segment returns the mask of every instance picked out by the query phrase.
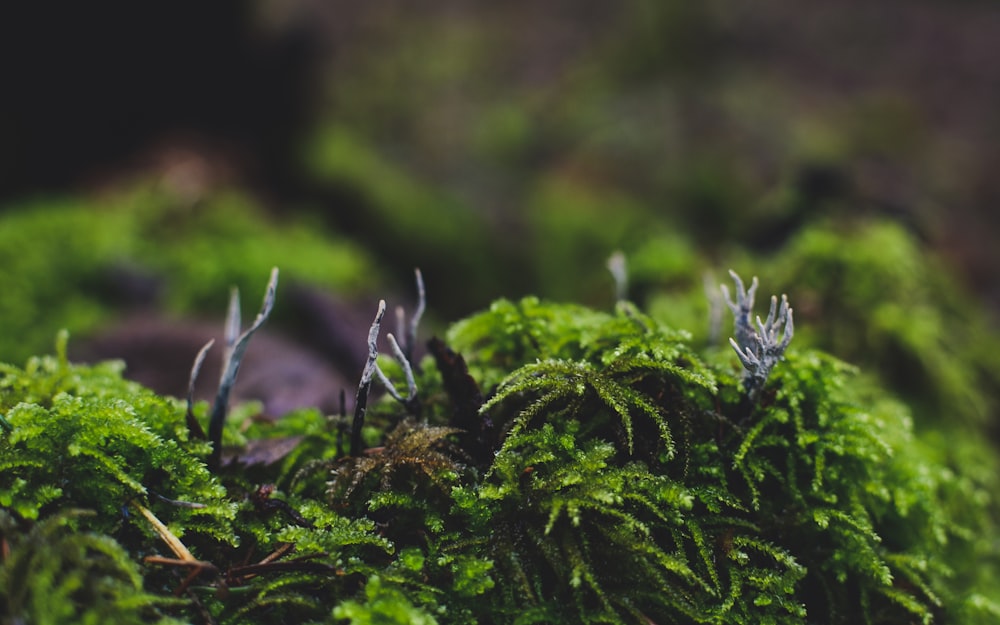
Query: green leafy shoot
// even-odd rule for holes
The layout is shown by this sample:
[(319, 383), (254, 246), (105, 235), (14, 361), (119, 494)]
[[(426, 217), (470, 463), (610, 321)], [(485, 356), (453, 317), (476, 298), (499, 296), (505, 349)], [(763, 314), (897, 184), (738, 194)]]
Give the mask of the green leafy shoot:
[(432, 486), (442, 487), (463, 471), (464, 467), (460, 461), (461, 453), (447, 438), (459, 431), (453, 428), (434, 426), (404, 420), (387, 436), (383, 446), (371, 449), (358, 456), (349, 456), (334, 462), (332, 468), (332, 478), (329, 484), (328, 495), (333, 502), (349, 499), (360, 486), (371, 476), (378, 476), (377, 483), (371, 486), (384, 492), (394, 487), (399, 488), (399, 481), (409, 487), (422, 483)]
[[(235, 512), (221, 484), (208, 472), (204, 461), (210, 450), (204, 442), (188, 440), (180, 401), (161, 397), (136, 384), (122, 379), (120, 366), (112, 362), (90, 367), (72, 365), (61, 359), (49, 357), (30, 361), (24, 370), (4, 365), (0, 402), (13, 429), (0, 440), (0, 504), (27, 519), (37, 519), (65, 507), (87, 507), (98, 513), (86, 523), (106, 531), (123, 524), (122, 509), (133, 499), (150, 502), (171, 519), (226, 541), (234, 541), (230, 525)], [(196, 505), (173, 505), (166, 501), (185, 502)]]
[(174, 624), (179, 622), (167, 617), (165, 612), (181, 603), (176, 599), (154, 595), (144, 590), (142, 571), (125, 548), (107, 534), (73, 530), (76, 523), (95, 513), (67, 508), (24, 530), (7, 511), (0, 510), (0, 536), (5, 548), (0, 560), (0, 621), (7, 623), (33, 623), (43, 625), (66, 623)]
[[(474, 500), (459, 499), (461, 508), (473, 513), (490, 527), (488, 553), (502, 570), (513, 602), (539, 605), (551, 600), (571, 607), (578, 622), (633, 622), (638, 617), (669, 613), (677, 617), (696, 617), (701, 609), (693, 598), (700, 593), (712, 593), (709, 581), (693, 569), (684, 548), (672, 539), (663, 542), (659, 537), (681, 535), (695, 498), (681, 485), (651, 473), (641, 464), (614, 465), (615, 447), (605, 442), (585, 437), (578, 422), (566, 421), (511, 435)], [(662, 590), (654, 596), (643, 593), (641, 579), (654, 580), (653, 586)]]
[[(689, 413), (694, 405), (705, 402), (715, 387), (713, 376), (681, 341), (682, 336), (663, 329), (624, 303), (614, 315), (583, 314), (572, 331), (565, 332), (575, 341), (563, 341), (549, 348), (545, 358), (523, 365), (502, 381), (496, 394), (483, 406), (482, 411), (502, 416), (510, 412), (510, 434), (529, 426), (540, 414), (550, 418), (574, 417), (582, 421), (586, 428), (603, 431), (608, 439), (619, 441), (626, 454), (634, 454), (638, 431), (644, 446), (644, 453), (670, 458), (676, 453), (672, 427)], [(557, 315), (562, 308), (552, 305)]]

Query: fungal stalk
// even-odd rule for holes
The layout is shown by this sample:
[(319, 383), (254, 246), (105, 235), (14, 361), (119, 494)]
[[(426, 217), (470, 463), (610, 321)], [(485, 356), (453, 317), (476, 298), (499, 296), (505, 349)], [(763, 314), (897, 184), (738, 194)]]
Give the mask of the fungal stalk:
[(416, 309), (407, 325), (405, 312), (402, 306), (396, 307), (397, 327), (397, 335), (402, 339), (401, 348), (406, 360), (412, 362), (418, 329), (420, 321), (426, 308), (426, 291), (420, 268), (415, 268), (415, 278), (418, 298)]
[(613, 253), (606, 261), (606, 267), (612, 276), (615, 286), (615, 294), (616, 302), (621, 302), (626, 300), (628, 296), (628, 282), (627, 263), (625, 253), (619, 250)]
[(375, 317), (368, 333), (368, 348), (369, 354), (363, 369), (356, 396), (356, 401), (351, 433), (350, 455), (356, 457), (362, 452), (362, 431), (373, 377), (377, 370), (377, 359), (378, 355), (377, 340), (385, 310), (386, 305), (384, 300), (380, 300)]
[(403, 350), (392, 333), (388, 333), (387, 339), (393, 352), (394, 357), (400, 365), (403, 371), (407, 385), (407, 393), (405, 397), (396, 389), (394, 384), (376, 363), (374, 371), (391, 396), (405, 406), (410, 413), (416, 415), (419, 411), (419, 403), (417, 399), (417, 388), (412, 367)]
[[(212, 408), (209, 424), (208, 437), (212, 445), (212, 453), (208, 461), (208, 466), (214, 470), (218, 468), (221, 462), (222, 442), (222, 433), (225, 420), (228, 411), (229, 397), (250, 339), (268, 318), (273, 308), (278, 279), (278, 269), (273, 267), (260, 311), (254, 321), (248, 329), (240, 333), (240, 307), (238, 290), (234, 288), (231, 294), (225, 332), (225, 347), (223, 363), (218, 389)], [(201, 349), (196, 359), (189, 384), (189, 411), (193, 392), (194, 380), (211, 343)], [(188, 419), (189, 428), (194, 421), (193, 416)]]

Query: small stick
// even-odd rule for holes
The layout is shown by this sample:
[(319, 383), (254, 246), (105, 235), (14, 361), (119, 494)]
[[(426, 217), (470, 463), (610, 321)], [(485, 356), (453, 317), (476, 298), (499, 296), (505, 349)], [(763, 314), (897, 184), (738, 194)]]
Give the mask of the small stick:
[(191, 568), (191, 571), (181, 584), (175, 591), (176, 596), (182, 595), (198, 575), (205, 571), (218, 571), (217, 567), (209, 562), (199, 560), (193, 556), (183, 543), (148, 509), (140, 504), (132, 501), (132, 506), (142, 514), (153, 527), (155, 532), (164, 540), (177, 557), (176, 559), (157, 556), (148, 556), (143, 559), (145, 563), (172, 565)]
[(194, 557), (186, 547), (150, 510), (138, 503), (132, 501), (132, 506), (145, 517), (153, 527), (154, 531), (164, 540), (180, 561), (187, 563), (200, 565), (207, 564), (200, 561)]

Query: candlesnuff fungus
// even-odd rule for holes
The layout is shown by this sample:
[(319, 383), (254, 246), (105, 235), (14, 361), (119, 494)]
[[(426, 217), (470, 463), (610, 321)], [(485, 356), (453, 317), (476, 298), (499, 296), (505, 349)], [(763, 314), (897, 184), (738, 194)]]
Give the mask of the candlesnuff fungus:
[(406, 324), (405, 311), (401, 305), (396, 307), (397, 330), (403, 341), (402, 346), (392, 333), (388, 333), (386, 338), (390, 344), (394, 357), (402, 369), (407, 385), (407, 393), (405, 397), (398, 391), (376, 362), (375, 372), (391, 396), (404, 405), (409, 413), (413, 416), (419, 416), (420, 404), (417, 395), (417, 388), (411, 363), (413, 359), (414, 350), (419, 323), (426, 308), (426, 292), (420, 270), (416, 268), (415, 273), (418, 298), (418, 303), (410, 322)]
[(362, 452), (362, 430), (373, 376), (377, 370), (377, 339), (386, 305), (384, 300), (380, 300), (375, 317), (370, 327), (367, 342), (369, 354), (363, 369), (356, 396), (356, 400), (351, 432), (350, 455), (357, 456)]
[(368, 348), (368, 357), (364, 366), (356, 397), (355, 411), (353, 420), (350, 455), (357, 456), (361, 451), (361, 430), (363, 426), (373, 376), (377, 376), (392, 397), (404, 405), (409, 413), (415, 416), (419, 413), (420, 408), (411, 361), (419, 323), (426, 306), (426, 297), (423, 279), (420, 270), (415, 269), (418, 298), (418, 304), (407, 328), (405, 321), (405, 313), (401, 306), (396, 308), (397, 324), (405, 342), (402, 347), (392, 333), (386, 335), (395, 358), (402, 368), (408, 388), (406, 397), (402, 396), (379, 366), (377, 362), (378, 353), (377, 342), (386, 305), (384, 300), (379, 301), (377, 312), (369, 331), (367, 342)]
[(625, 253), (619, 250), (613, 253), (606, 261), (606, 266), (614, 281), (615, 285), (615, 295), (616, 301), (623, 301), (627, 299), (628, 295), (628, 280), (627, 263)]
[(426, 309), (426, 291), (420, 268), (414, 269), (418, 298), (416, 308), (408, 324), (406, 324), (405, 311), (401, 305), (396, 308), (397, 326), (397, 333), (403, 339), (402, 350), (406, 360), (412, 362), (419, 324)]
[[(212, 445), (212, 453), (207, 463), (212, 470), (217, 469), (221, 461), (222, 445), (222, 432), (228, 408), (229, 396), (238, 374), (239, 368), (250, 339), (269, 317), (274, 304), (279, 272), (277, 268), (272, 268), (260, 311), (251, 326), (245, 331), (240, 333), (241, 320), (240, 315), (238, 290), (234, 288), (231, 294), (225, 330), (225, 348), (221, 375), (209, 422), (208, 437)], [(210, 341), (199, 351), (192, 368), (188, 391), (188, 404), (187, 421), (189, 429), (200, 435), (200, 428), (193, 417), (192, 406), (194, 382), (207, 352), (215, 341)]]
[(754, 303), (755, 294), (759, 284), (756, 275), (752, 280), (750, 289), (746, 290), (743, 282), (735, 271), (730, 269), (729, 273), (736, 285), (737, 290), (735, 303), (731, 297), (729, 291), (725, 284), (720, 285), (725, 301), (730, 308), (734, 316), (736, 341), (737, 345), (748, 346), (753, 344), (754, 330), (751, 319), (751, 315)]
[[(734, 314), (736, 339), (730, 337), (730, 343), (736, 352), (744, 368), (743, 383), (749, 399), (755, 401), (773, 368), (781, 360), (794, 334), (793, 314), (786, 295), (782, 295), (779, 309), (777, 297), (772, 296), (768, 318), (763, 323), (758, 315), (755, 330), (750, 321), (758, 279), (754, 276), (750, 289), (746, 290), (742, 281), (734, 271), (730, 269), (729, 274), (734, 280), (737, 290), (735, 303), (732, 299), (726, 286), (721, 284), (721, 289), (728, 305)], [(779, 330), (782, 335), (779, 341)]]
[[(834, 357), (799, 349), (777, 370), (794, 331), (787, 298), (774, 298), (766, 320), (751, 321), (756, 279), (746, 287), (734, 273), (738, 291), (727, 301), (738, 322), (733, 345), (747, 373), (735, 382), (727, 364), (703, 360), (684, 333), (664, 326), (626, 302), (607, 312), (531, 298), (498, 301), (427, 344), (438, 368), (410, 368), (421, 304), (412, 320), (399, 315), (400, 328), (388, 347), (400, 365), (378, 360), (377, 341), (386, 307), (382, 301), (366, 337), (369, 358), (361, 379), (349, 457), (341, 453), (342, 428), (318, 410), (294, 411), (275, 421), (249, 420), (237, 433), (266, 447), (297, 441), (277, 462), (235, 465), (213, 475), (203, 463), (210, 445), (182, 431), (183, 403), (123, 380), (119, 364), (79, 366), (66, 361), (64, 337), (54, 357), (34, 358), (24, 367), (0, 364), (0, 458), (0, 623), (92, 622), (362, 625), (369, 622), (610, 624), (703, 623), (798, 625), (804, 622), (938, 625), (995, 623), (999, 614), (992, 471), (967, 471), (940, 461), (938, 449), (916, 435), (907, 409)], [(377, 404), (368, 394), (381, 366), (414, 396), (419, 383), (424, 415), (419, 419), (389, 397)], [(237, 316), (230, 314), (228, 372), (230, 383), (241, 354)], [(767, 382), (767, 401), (750, 402)], [(754, 423), (740, 423), (746, 407), (753, 410)], [(259, 322), (269, 310), (274, 277)], [(721, 311), (724, 288), (713, 303)]]
[(403, 350), (392, 333), (388, 333), (387, 338), (395, 358), (403, 370), (407, 385), (407, 393), (405, 397), (396, 389), (394, 384), (376, 363), (375, 372), (391, 396), (405, 406), (410, 413), (418, 412), (417, 395), (417, 388), (412, 367)]

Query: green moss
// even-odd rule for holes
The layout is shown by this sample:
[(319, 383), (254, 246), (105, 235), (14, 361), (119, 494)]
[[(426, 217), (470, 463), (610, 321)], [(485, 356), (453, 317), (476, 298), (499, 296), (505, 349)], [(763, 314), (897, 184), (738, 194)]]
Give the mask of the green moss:
[[(437, 280), (443, 303), (487, 301), (493, 295), (489, 285), (497, 280), (510, 281), (513, 274), (503, 272), (503, 264), (497, 262), (497, 255), (503, 251), (491, 237), (489, 216), (471, 211), (459, 194), (443, 192), (397, 165), (370, 143), (359, 137), (349, 128), (336, 124), (317, 135), (310, 150), (309, 165), (318, 179), (331, 186), (350, 206), (341, 216), (355, 228), (368, 233), (365, 245), (387, 263), (407, 269), (419, 264), (428, 276), (448, 276)], [(435, 224), (433, 228), (424, 227), (429, 223)]]
[(366, 585), (366, 594), (364, 602), (348, 601), (337, 606), (332, 613), (335, 618), (346, 619), (353, 625), (438, 625), (438, 621), (424, 610), (410, 603), (407, 597), (397, 590), (384, 586), (378, 577), (372, 577)]
[(912, 402), (922, 420), (955, 419), (982, 425), (996, 416), (1000, 407), (1000, 342), (985, 316), (940, 263), (921, 246), (914, 236), (898, 225), (888, 222), (822, 224), (802, 230), (771, 262), (765, 275), (797, 300), (796, 314), (803, 320), (803, 337), (807, 342), (878, 373), (888, 386)]
[(143, 590), (142, 570), (123, 547), (111, 537), (94, 533), (73, 531), (69, 526), (89, 516), (81, 511), (68, 511), (55, 515), (25, 532), (18, 528), (18, 523), (7, 513), (0, 509), (0, 535), (9, 549), (0, 565), (0, 619), (6, 623), (31, 623), (41, 625), (56, 625), (64, 623), (84, 623), (94, 625), (113, 622), (127, 624), (156, 623), (162, 625), (178, 624), (183, 622), (166, 617), (161, 610), (180, 603), (175, 599), (154, 595)]
[(0, 446), (0, 503), (25, 519), (37, 519), (64, 508), (87, 507), (99, 513), (87, 523), (104, 532), (119, 527), (131, 501), (149, 501), (159, 510), (160, 498), (198, 503), (198, 507), (174, 507), (167, 521), (223, 539), (231, 539), (234, 509), (221, 485), (210, 475), (201, 462), (207, 451), (205, 443), (190, 440), (185, 429), (181, 402), (160, 396), (121, 378), (122, 367), (117, 363), (106, 363), (92, 367), (71, 366), (63, 357), (32, 358), (23, 369), (4, 364), (0, 370), (0, 406), (10, 427)]
[(373, 272), (366, 255), (358, 248), (305, 223), (285, 224), (268, 218), (245, 196), (232, 192), (219, 192), (193, 204), (172, 195), (167, 189), (141, 185), (129, 191), (94, 200), (45, 200), (10, 208), (0, 218), (0, 260), (7, 276), (0, 300), (0, 314), (6, 331), (0, 337), (0, 359), (14, 363), (45, 351), (59, 328), (79, 336), (115, 318), (125, 300), (135, 296), (128, 281), (139, 281), (140, 299), (158, 297), (157, 306), (185, 313), (224, 310), (226, 294), (232, 285), (250, 293), (273, 266), (281, 266), (287, 280), (348, 292), (357, 291)]
[[(271, 620), (289, 623), (799, 623), (988, 623), (998, 615), (995, 475), (987, 465), (973, 472), (916, 434), (908, 408), (844, 362), (816, 350), (790, 350), (750, 402), (743, 387), (736, 355), (694, 350), (686, 333), (662, 326), (629, 303), (608, 312), (528, 298), (499, 302), (450, 328), (447, 342), (463, 356), (425, 361), (416, 379), (424, 410), (417, 420), (396, 400), (373, 401), (365, 429), (375, 444), (356, 456), (344, 456), (346, 420), (301, 410), (272, 425), (230, 420), (225, 441), (275, 451), (277, 461), (222, 464), (212, 473), (206, 466), (210, 446), (187, 431), (182, 404), (122, 380), (117, 365), (75, 366), (61, 354), (0, 371), (0, 410), (8, 423), (0, 432), (0, 523), (5, 547), (0, 575), (23, 575), (25, 582), (0, 589), (0, 607), (18, 621), (41, 614), (25, 588), (68, 587), (106, 559), (114, 590), (108, 603), (68, 591), (62, 620), (132, 605), (143, 618), (242, 624)], [(32, 541), (63, 554), (59, 569), (39, 565), (24, 548)], [(486, 395), (478, 410), (468, 411), (471, 384)], [(170, 562), (184, 557), (168, 540), (181, 541), (198, 561)], [(138, 505), (152, 511), (169, 529), (159, 531)], [(206, 406), (198, 405), (194, 416), (204, 421)], [(96, 561), (74, 553), (99, 553)]]
[[(857, 220), (834, 223), (823, 221), (804, 228), (773, 254), (760, 257), (741, 251), (728, 252), (724, 262), (733, 267), (753, 266), (763, 283), (774, 285), (773, 291), (787, 294), (794, 304), (796, 320), (800, 322), (795, 342), (829, 352), (878, 376), (883, 384), (907, 401), (917, 418), (929, 427), (991, 427), (1000, 411), (1000, 344), (995, 327), (974, 299), (931, 252), (901, 225), (884, 221)], [(677, 252), (670, 243), (654, 239), (636, 250), (637, 266), (630, 272), (638, 286), (637, 296), (657, 320), (690, 329), (697, 343), (725, 344), (725, 328), (712, 324), (711, 300), (724, 278), (720, 270), (704, 285), (690, 273), (687, 280), (654, 277), (647, 267), (663, 267), (667, 277)], [(699, 262), (691, 260), (693, 270)]]
[[(613, 289), (608, 288), (609, 279), (603, 269), (605, 261), (614, 251), (630, 245), (641, 234), (648, 236), (651, 222), (649, 208), (637, 200), (619, 191), (605, 188), (571, 172), (560, 176), (556, 175), (540, 181), (526, 201), (525, 214), (532, 245), (526, 252), (534, 259), (534, 270), (538, 273), (539, 291), (554, 299), (579, 299), (599, 302), (606, 301)], [(577, 280), (566, 280), (567, 275), (577, 276)]]
[[(483, 487), (467, 499), (487, 508), (472, 517), (492, 529), (489, 554), (509, 569), (499, 584), (513, 606), (527, 604), (549, 613), (557, 606), (575, 605), (582, 622), (634, 622), (646, 616), (655, 621), (800, 622), (804, 615), (831, 615), (831, 622), (904, 622), (960, 614), (973, 596), (967, 587), (950, 585), (951, 566), (966, 569), (968, 562), (947, 559), (950, 547), (990, 533), (993, 520), (966, 514), (984, 494), (977, 484), (956, 482), (947, 466), (932, 468), (914, 438), (907, 411), (855, 377), (849, 366), (816, 352), (794, 353), (777, 368), (753, 413), (741, 416), (738, 386), (728, 365), (717, 365), (709, 375), (680, 339), (626, 308), (614, 317), (528, 301), (503, 305), (458, 327), (459, 338), (480, 330), (481, 352), (489, 362), (506, 362), (516, 368), (485, 408), (493, 418), (511, 426)], [(532, 320), (559, 338), (532, 331)], [(604, 342), (587, 349), (592, 332)], [(629, 431), (646, 421), (642, 437)], [(645, 441), (641, 449), (631, 449), (632, 439)], [(956, 508), (954, 489), (964, 490)]]

